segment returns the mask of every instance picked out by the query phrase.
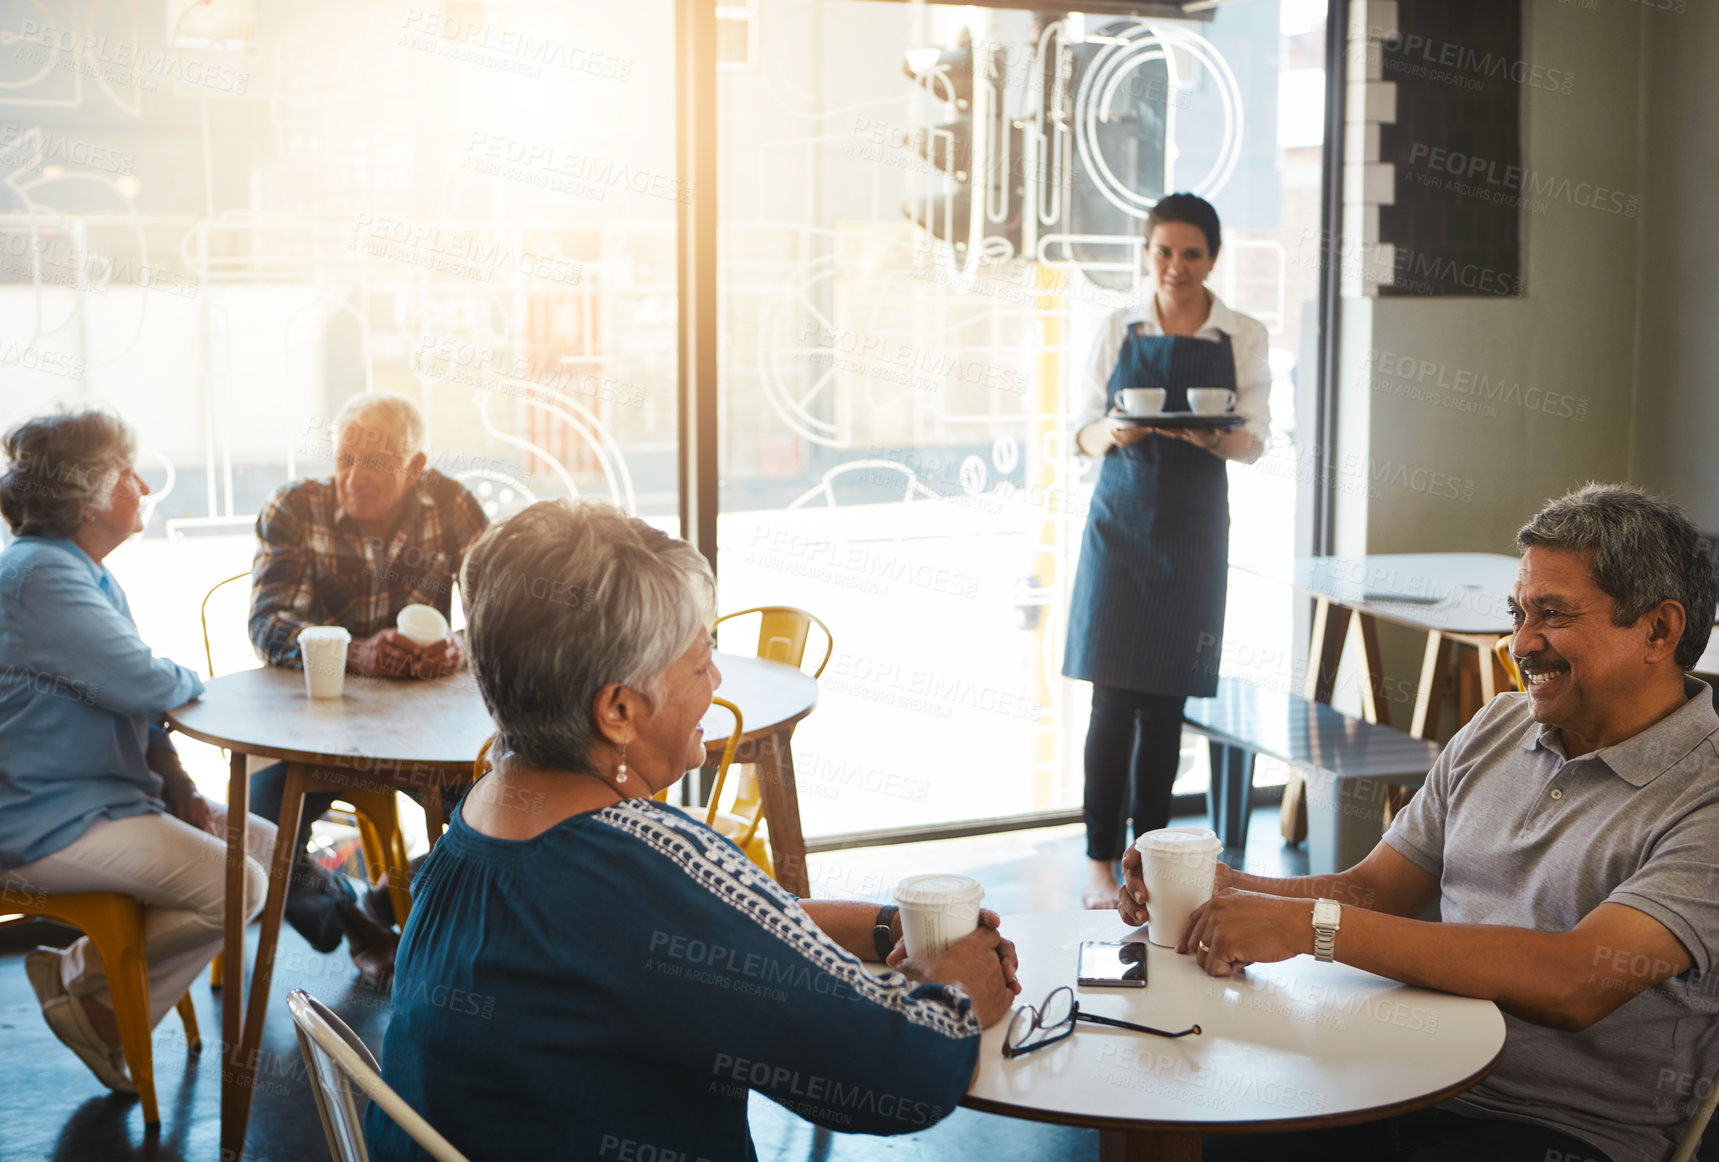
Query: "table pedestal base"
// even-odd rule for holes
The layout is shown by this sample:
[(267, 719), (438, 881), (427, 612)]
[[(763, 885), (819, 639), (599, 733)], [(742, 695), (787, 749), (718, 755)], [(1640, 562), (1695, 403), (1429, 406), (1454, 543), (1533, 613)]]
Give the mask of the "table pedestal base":
[(1199, 1162), (1202, 1156), (1202, 1136), (1199, 1132), (1137, 1131), (1100, 1130), (1100, 1162)]

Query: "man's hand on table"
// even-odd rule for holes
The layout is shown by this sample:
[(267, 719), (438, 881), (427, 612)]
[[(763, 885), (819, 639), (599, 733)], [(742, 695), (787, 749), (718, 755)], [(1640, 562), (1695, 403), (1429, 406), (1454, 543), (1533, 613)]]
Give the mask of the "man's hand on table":
[(1000, 936), (1000, 917), (991, 910), (980, 910), (979, 926), (970, 934), (954, 942), (942, 957), (926, 960), (908, 958), (904, 940), (899, 940), (887, 959), (887, 964), (917, 982), (959, 984), (967, 991), (981, 1027), (988, 1027), (1011, 1011), (1013, 999), (1022, 990), (1017, 978), (1018, 958), (1014, 943)]
[(163, 801), (169, 814), (202, 831), (208, 831), (211, 820), (209, 805), (197, 790), (174, 750), (166, 748), (153, 748), (146, 753), (146, 763), (163, 781)]
[[(1124, 882), (1118, 897), (1118, 909), (1123, 921), (1131, 926), (1141, 926), (1148, 922), (1148, 895), (1143, 876), (1141, 853), (1131, 845), (1124, 853), (1121, 860)], [(1234, 885), (1237, 873), (1222, 862), (1217, 862), (1214, 878), (1214, 894)]]
[(1175, 951), (1194, 954), (1199, 965), (1211, 976), (1229, 976), (1255, 962), (1275, 962), (1313, 951), (1312, 901), (1223, 887), (1193, 913)]
[(420, 647), (397, 629), (386, 629), (370, 637), (354, 641), (349, 648), (347, 667), (350, 672), (368, 676), (396, 678), (434, 679), (456, 672), (463, 663), (463, 649), (458, 640), (451, 635), (427, 647)]

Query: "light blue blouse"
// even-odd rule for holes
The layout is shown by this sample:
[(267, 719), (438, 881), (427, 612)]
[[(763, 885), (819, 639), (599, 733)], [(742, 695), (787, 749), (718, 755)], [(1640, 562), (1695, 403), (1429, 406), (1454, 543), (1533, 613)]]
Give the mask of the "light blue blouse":
[(164, 711), (201, 695), (204, 685), (195, 672), (155, 655), (139, 636), (125, 596), (112, 574), (67, 539), (28, 536), (16, 538), (0, 552), (0, 872), (34, 862), (74, 842), (98, 819), (119, 819), (164, 810), (161, 779), (146, 766), (147, 749), (172, 746), (161, 722)]

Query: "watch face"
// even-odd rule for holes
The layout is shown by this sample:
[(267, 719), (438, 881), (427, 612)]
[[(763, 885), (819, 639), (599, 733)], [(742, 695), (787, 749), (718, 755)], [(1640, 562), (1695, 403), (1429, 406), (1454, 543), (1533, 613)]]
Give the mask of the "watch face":
[(1314, 907), (1312, 923), (1321, 926), (1333, 926), (1339, 923), (1340, 917), (1340, 905), (1333, 901), (1325, 900), (1319, 900)]

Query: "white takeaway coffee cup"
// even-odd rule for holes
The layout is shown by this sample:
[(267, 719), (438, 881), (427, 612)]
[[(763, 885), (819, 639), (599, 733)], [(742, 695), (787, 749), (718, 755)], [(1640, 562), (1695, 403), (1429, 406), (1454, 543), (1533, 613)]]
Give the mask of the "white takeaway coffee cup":
[(1157, 415), (1162, 412), (1167, 396), (1167, 390), (1158, 388), (1125, 388), (1120, 392), (1123, 411), (1130, 416), (1148, 416)]
[(426, 604), (416, 603), (404, 606), (397, 618), (397, 629), (419, 647), (427, 647), (443, 640), (449, 633), (449, 622), (436, 608)]
[(1187, 393), (1191, 410), (1196, 414), (1209, 415), (1226, 413), (1233, 407), (1235, 400), (1235, 393), (1229, 389), (1217, 388), (1190, 388)]
[(954, 941), (970, 933), (977, 927), (979, 910), (984, 891), (978, 881), (965, 876), (949, 874), (924, 874), (906, 878), (897, 884), (893, 898), (898, 907), (908, 957), (926, 959), (940, 957)]
[(308, 696), (313, 699), (340, 698), (343, 693), (347, 657), (351, 636), (346, 629), (336, 626), (312, 626), (300, 631), (298, 641), (304, 667)]
[(1153, 944), (1174, 948), (1178, 942), (1193, 911), (1210, 899), (1213, 891), (1216, 863), (1223, 846), (1213, 830), (1198, 828), (1167, 828), (1150, 831), (1139, 837), (1134, 846), (1141, 852), (1143, 877), (1148, 895), (1149, 939)]

